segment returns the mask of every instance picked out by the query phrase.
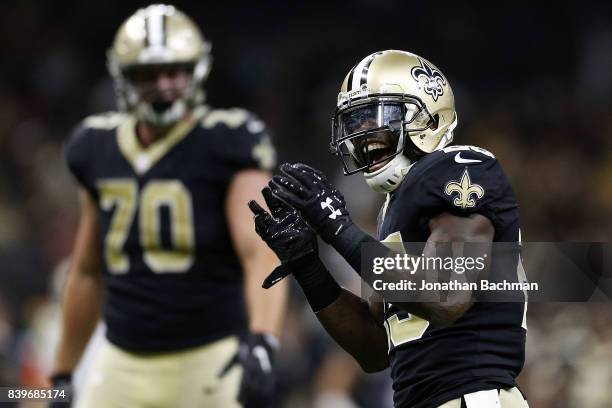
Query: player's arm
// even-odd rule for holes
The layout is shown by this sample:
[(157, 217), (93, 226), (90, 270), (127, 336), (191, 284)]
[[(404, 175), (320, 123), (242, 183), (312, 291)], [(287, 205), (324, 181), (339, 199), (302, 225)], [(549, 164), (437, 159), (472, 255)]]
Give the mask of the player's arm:
[(234, 245), (243, 266), (244, 276), (245, 293), (250, 321), (250, 332), (255, 333), (267, 333), (279, 336), (281, 330), (284, 314), (288, 287), (286, 283), (277, 285), (272, 289), (267, 291), (261, 288), (261, 284), (265, 278), (275, 267), (279, 265), (277, 257), (257, 235), (252, 227), (252, 215), (247, 206), (247, 202), (253, 198), (259, 196), (261, 190), (267, 183), (270, 177), (269, 171), (250, 169), (237, 172), (229, 187), (226, 204), (226, 215)]
[(275, 356), (285, 312), (288, 287), (286, 283), (267, 293), (261, 287), (261, 283), (265, 278), (278, 264), (276, 256), (259, 238), (252, 228), (252, 217), (246, 205), (248, 201), (257, 196), (270, 177), (270, 169), (275, 165), (275, 153), (264, 123), (248, 112), (236, 109), (229, 112), (229, 117), (234, 117), (233, 123), (226, 132), (225, 143), (218, 147), (225, 149), (222, 153), (235, 170), (229, 184), (225, 200), (225, 216), (234, 247), (242, 266), (244, 281), (244, 291), (249, 322), (249, 332), (240, 339), (241, 344), (235, 356), (219, 375), (223, 377), (234, 364), (241, 364), (243, 371), (238, 398), (242, 406), (270, 406), (275, 397), (275, 375), (274, 368)]
[[(430, 219), (429, 224), (431, 232), (423, 253), (424, 257), (467, 256), (483, 256), (487, 259), (491, 259), (490, 252), (490, 244), (493, 240), (495, 230), (490, 220), (485, 216), (478, 214), (474, 214), (464, 217), (453, 215), (449, 213), (443, 213)], [(437, 302), (392, 302), (395, 306), (421, 317), (436, 325), (441, 326), (451, 324), (462, 316), (473, 303), (472, 291), (466, 290), (457, 290), (447, 292), (445, 301)], [(451, 247), (448, 254), (440, 254), (440, 243), (479, 243), (475, 249), (478, 253), (474, 254), (464, 253), (458, 254), (452, 253)], [(390, 270), (385, 273), (385, 280), (398, 282), (406, 277), (406, 272)], [(421, 269), (412, 272), (411, 279), (418, 282), (427, 280), (427, 276), (433, 272)], [(461, 251), (470, 251), (469, 247)]]
[(252, 216), (247, 207), (246, 203), (258, 194), (270, 176), (269, 172), (255, 169), (237, 171), (230, 184), (226, 200), (226, 217), (235, 248), (243, 267), (245, 295), (249, 318), (249, 335), (242, 339), (242, 344), (233, 359), (219, 375), (223, 376), (236, 362), (242, 366), (244, 373), (242, 377), (238, 399), (244, 406), (269, 406), (274, 396), (274, 373), (273, 368), (275, 352), (279, 345), (277, 339), (280, 334), (285, 310), (288, 288), (286, 282), (270, 291), (262, 290), (261, 283), (270, 272), (279, 264), (275, 255), (259, 238), (252, 227)]
[[(283, 164), (280, 168), (283, 176), (274, 176), (270, 185), (274, 194), (300, 211), (309, 224), (315, 227), (322, 239), (333, 246), (371, 287), (375, 288), (374, 283), (375, 277), (371, 274), (362, 274), (362, 245), (368, 245), (366, 264), (373, 265), (368, 259), (395, 257), (398, 253), (393, 251), (365, 232), (352, 222), (345, 207), (344, 198), (327, 180), (323, 174), (317, 170), (302, 164), (293, 165)], [(424, 256), (448, 257), (465, 256), (466, 254), (453, 252), (440, 255), (440, 248), (436, 243), (473, 242), (485, 243), (486, 249), (479, 245), (480, 256), (490, 249), (488, 244), (493, 240), (494, 229), (487, 217), (476, 214), (464, 217), (443, 213), (430, 221), (430, 236), (424, 250)], [(433, 325), (442, 326), (450, 324), (459, 318), (471, 305), (471, 293), (467, 291), (450, 291), (443, 301), (439, 300), (443, 294), (428, 290), (426, 299), (419, 291), (405, 292), (407, 301), (397, 306), (430, 321)], [(422, 269), (408, 270), (385, 269), (385, 283), (400, 283), (409, 278), (417, 284), (431, 276), (431, 272)], [(452, 250), (452, 246), (448, 244), (446, 249)]]
[(388, 343), (385, 329), (383, 325), (383, 311), (381, 302), (366, 302), (359, 297), (343, 288), (342, 291), (336, 300), (328, 306), (315, 313), (318, 319), (325, 329), (336, 342), (356, 360), (364, 371), (370, 373), (383, 370), (389, 366), (388, 353)]
[(372, 303), (372, 308), (358, 297), (340, 287), (322, 263), (318, 255), (316, 234), (305, 222), (296, 211), (273, 196), (270, 189), (266, 188), (262, 193), (271, 212), (267, 212), (254, 201), (249, 202), (249, 206), (254, 214), (256, 231), (260, 236), (276, 254), (283, 264), (278, 268), (283, 270), (283, 276), (289, 273), (293, 275), (301, 287), (308, 302), (323, 326), (339, 345), (352, 355), (367, 372), (380, 371), (388, 366), (386, 333), (382, 324), (382, 311), (379, 302)]
[[(429, 220), (430, 235), (423, 251), (423, 258), (434, 257), (445, 259), (468, 256), (474, 258), (481, 256), (490, 260), (491, 243), (494, 236), (494, 228), (489, 219), (481, 214), (473, 214), (465, 217), (443, 213)], [(405, 292), (406, 302), (393, 302), (394, 306), (427, 320), (435, 326), (445, 326), (451, 324), (462, 316), (473, 303), (472, 293), (468, 290), (452, 290), (442, 293), (433, 290)], [(371, 287), (375, 287), (374, 282), (380, 276), (361, 273), (362, 259), (354, 254), (361, 254), (361, 244), (368, 244), (368, 250), (365, 264), (372, 265), (368, 259), (393, 257), (398, 254), (373, 238), (353, 224), (341, 239), (334, 241), (333, 245), (339, 252)], [(384, 281), (390, 283), (400, 283), (408, 279), (415, 282), (422, 282), (438, 276), (438, 272), (421, 268), (408, 271), (389, 268), (384, 271)], [(471, 245), (455, 248), (451, 245), (439, 245), (442, 243), (470, 243)], [(468, 281), (474, 281), (474, 276), (466, 273)]]
[(101, 245), (99, 241), (99, 229), (96, 203), (89, 193), (82, 188), (79, 191), (80, 212), (80, 219), (69, 271), (62, 299), (62, 311), (61, 334), (52, 369), (52, 375), (68, 375), (72, 373), (78, 363), (99, 319), (102, 301), (102, 266)]

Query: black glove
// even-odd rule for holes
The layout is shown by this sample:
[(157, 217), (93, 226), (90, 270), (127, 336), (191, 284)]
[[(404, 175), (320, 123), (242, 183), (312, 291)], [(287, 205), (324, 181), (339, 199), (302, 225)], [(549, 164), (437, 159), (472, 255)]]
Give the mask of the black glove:
[(259, 333), (250, 333), (241, 343), (237, 353), (222, 370), (219, 375), (220, 378), (229, 372), (232, 367), (238, 364), (243, 367), (243, 374), (238, 399), (244, 408), (272, 408), (276, 405), (275, 390), (275, 378), (273, 368), (275, 351), (278, 347), (278, 341), (272, 336)]
[(50, 380), (53, 388), (65, 388), (67, 393), (70, 393), (71, 398), (70, 398), (69, 402), (58, 401), (50, 402), (48, 406), (50, 408), (67, 408), (71, 406), (71, 402), (75, 399), (72, 390), (72, 373), (58, 373), (51, 376)]
[(269, 213), (253, 200), (248, 203), (249, 207), (254, 214), (255, 229), (258, 234), (277, 255), (282, 264), (271, 273), (264, 282), (263, 287), (269, 288), (291, 272), (287, 264), (301, 259), (310, 254), (317, 255), (317, 241), (315, 232), (310, 228), (296, 210), (275, 197), (267, 186), (262, 190), (262, 194), (271, 212)]
[(337, 236), (353, 223), (346, 209), (344, 197), (326, 178), (320, 171), (301, 163), (293, 164), (286, 163), (280, 166), (281, 176), (274, 176), (269, 184), (275, 196), (279, 198), (299, 211), (304, 218), (319, 234), (324, 241), (331, 244)]

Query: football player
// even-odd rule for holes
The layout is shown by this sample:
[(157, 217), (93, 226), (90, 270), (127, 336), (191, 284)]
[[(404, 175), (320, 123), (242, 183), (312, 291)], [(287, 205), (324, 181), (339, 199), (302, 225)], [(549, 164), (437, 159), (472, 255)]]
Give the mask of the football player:
[(278, 288), (271, 297), (262, 295), (261, 281), (278, 263), (275, 255), (249, 226), (251, 215), (245, 203), (266, 184), (274, 163), (274, 150), (264, 124), (249, 112), (240, 109), (220, 110), (204, 106), (202, 86), (211, 65), (210, 46), (190, 17), (169, 5), (154, 5), (138, 10), (120, 26), (108, 55), (108, 65), (123, 112), (89, 117), (81, 123), (65, 147), (68, 167), (79, 183), (81, 213), (71, 269), (64, 293), (62, 334), (53, 369), (53, 383), (67, 385), (101, 313), (106, 325), (106, 341), (78, 399), (80, 407), (268, 407), (274, 405), (274, 356), (286, 298), (286, 287)]
[[(518, 207), (509, 182), (496, 158), (484, 149), (468, 146), (449, 146), (457, 121), (452, 90), (445, 76), (426, 59), (408, 52), (389, 50), (372, 54), (360, 61), (349, 73), (343, 82), (333, 120), (332, 150), (342, 159), (345, 174), (362, 173), (372, 190), (388, 195), (380, 212), (376, 240), (353, 223), (346, 209), (344, 198), (327, 180), (321, 172), (303, 164), (284, 164), (263, 192), (270, 214), (252, 200), (249, 205), (254, 214), (257, 232), (277, 254), (283, 265), (264, 283), (269, 286), (290, 272), (296, 278), (318, 319), (336, 342), (351, 354), (368, 373), (391, 367), (395, 407), (428, 408), (436, 407), (455, 408), (527, 407), (527, 403), (514, 382), (524, 363), (526, 295), (520, 292), (518, 302), (483, 302), (475, 300), (475, 293), (450, 290), (446, 293), (438, 292), (436, 301), (422, 301), (418, 294), (404, 293), (406, 301), (390, 302), (375, 296), (368, 303), (338, 285), (318, 258), (316, 234), (338, 251), (370, 285), (373, 279), (361, 271), (362, 248), (365, 243), (371, 252), (383, 256), (394, 253), (378, 241), (423, 243), (411, 256), (434, 256), (437, 242), (478, 242), (491, 254), (493, 242), (506, 242), (517, 248), (520, 240)], [(509, 266), (492, 260), (487, 273), (521, 283), (524, 277), (517, 251)], [(410, 277), (427, 278), (426, 270), (406, 271), (392, 269), (384, 273), (391, 282)]]

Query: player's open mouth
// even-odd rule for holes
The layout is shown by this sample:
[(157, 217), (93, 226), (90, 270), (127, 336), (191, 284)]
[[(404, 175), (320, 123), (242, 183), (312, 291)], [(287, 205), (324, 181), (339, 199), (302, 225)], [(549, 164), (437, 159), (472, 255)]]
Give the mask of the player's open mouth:
[(372, 140), (367, 143), (363, 150), (367, 149), (367, 153), (364, 151), (364, 152), (369, 158), (370, 163), (374, 163), (368, 168), (367, 172), (370, 173), (375, 171), (381, 168), (385, 165), (391, 160), (390, 156), (394, 153), (388, 144), (383, 141), (379, 140)]

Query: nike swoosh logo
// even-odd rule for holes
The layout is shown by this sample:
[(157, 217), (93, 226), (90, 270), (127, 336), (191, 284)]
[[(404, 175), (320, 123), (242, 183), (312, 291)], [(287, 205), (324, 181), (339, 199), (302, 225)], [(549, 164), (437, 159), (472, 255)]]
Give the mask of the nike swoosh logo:
[(456, 162), (461, 164), (474, 163), (478, 163), (482, 162), (481, 160), (471, 159), (465, 159), (460, 156), (461, 152), (460, 152), (456, 154), (454, 158)]
[(341, 224), (335, 233), (334, 236), (337, 236), (343, 227), (343, 224)]

